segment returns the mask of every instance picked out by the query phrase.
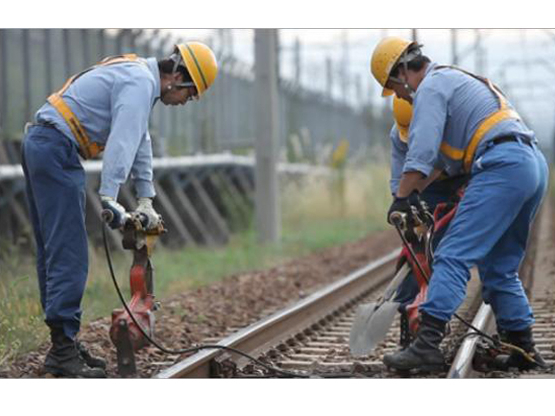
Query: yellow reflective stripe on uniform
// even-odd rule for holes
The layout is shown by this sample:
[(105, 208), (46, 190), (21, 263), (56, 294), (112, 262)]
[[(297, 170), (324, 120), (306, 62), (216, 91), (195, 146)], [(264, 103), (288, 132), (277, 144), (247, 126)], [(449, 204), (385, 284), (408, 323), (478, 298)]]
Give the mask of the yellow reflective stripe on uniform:
[(500, 122), (509, 119), (515, 119), (519, 121), (520, 117), (517, 112), (511, 109), (504, 108), (495, 112), (489, 116), (479, 125), (466, 149), (461, 149), (455, 148), (443, 141), (440, 147), (440, 151), (453, 160), (463, 160), (465, 171), (470, 172), (471, 165), (477, 148), (482, 139), (488, 131)]
[(61, 89), (57, 92), (49, 96), (47, 100), (58, 112), (63, 117), (77, 141), (80, 148), (80, 153), (83, 158), (88, 159), (92, 157), (96, 157), (105, 147), (95, 142), (91, 142), (88, 137), (85, 130), (78, 119), (64, 100), (63, 101), (62, 95), (75, 80), (87, 72), (98, 67), (127, 62), (135, 62), (139, 63), (137, 54), (125, 54), (106, 58), (95, 65), (69, 78)]
[(517, 112), (511, 109), (502, 109), (487, 117), (480, 125), (474, 134), (466, 150), (464, 158), (464, 167), (467, 172), (470, 172), (471, 167), (475, 152), (480, 142), (486, 133), (493, 127), (500, 122), (509, 119), (520, 119), (520, 118)]
[(465, 151), (451, 146), (447, 143), (446, 142), (442, 142), (439, 150), (450, 158), (454, 160), (459, 160), (463, 159)]

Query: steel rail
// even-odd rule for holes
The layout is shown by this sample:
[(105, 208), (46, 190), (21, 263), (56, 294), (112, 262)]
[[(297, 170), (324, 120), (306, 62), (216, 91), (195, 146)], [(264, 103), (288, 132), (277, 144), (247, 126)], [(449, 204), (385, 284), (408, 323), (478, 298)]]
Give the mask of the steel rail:
[[(224, 339), (219, 344), (237, 348), (250, 354), (255, 355), (292, 337), (324, 317), (334, 313), (339, 308), (347, 304), (362, 294), (382, 284), (393, 272), (387, 273), (387, 269), (400, 251), (396, 251), (374, 262), (316, 293), (286, 310), (279, 312)], [(234, 355), (218, 350), (209, 350), (194, 355), (156, 375), (156, 378), (210, 377), (210, 363), (215, 359)], [(457, 352), (446, 378), (468, 378), (473, 376), (472, 361), (479, 337), (470, 335), (476, 331), (469, 329)], [(493, 314), (490, 306), (480, 302), (478, 306), (471, 306), (472, 311), (478, 309), (471, 324), (481, 331), (489, 333), (493, 325)], [(529, 267), (534, 261), (536, 248), (529, 250), (520, 270), (525, 284), (531, 281)], [(531, 241), (535, 242), (538, 226), (537, 222), (532, 231)], [(366, 285), (365, 289), (348, 287), (353, 284), (360, 284), (363, 280)], [(474, 299), (471, 304), (477, 304), (479, 299)], [(368, 280), (369, 275), (374, 277)]]
[[(472, 328), (467, 331), (467, 336), (459, 347), (457, 353), (448, 373), (446, 378), (469, 378), (474, 371), (472, 367), (472, 362), (479, 337), (468, 335), (476, 333)], [(475, 317), (472, 322), (472, 325), (481, 331), (487, 333), (488, 329), (492, 323), (493, 314), (490, 306), (482, 302), (482, 303)]]
[[(392, 276), (396, 260), (401, 250), (395, 250), (359, 269), (338, 281), (318, 291), (290, 307), (276, 313), (221, 340), (218, 344), (238, 349), (251, 355), (255, 355), (271, 346), (276, 345), (303, 329), (317, 322), (353, 299), (370, 290), (379, 286)], [(210, 378), (210, 362), (223, 354), (238, 355), (219, 350), (203, 350), (160, 372), (153, 378)]]
[[(472, 366), (473, 357), (480, 337), (469, 335), (476, 332), (469, 328), (466, 337), (460, 346), (446, 378), (471, 378), (474, 373)], [(520, 268), (519, 272), (523, 284), (528, 292), (533, 284), (533, 274), (534, 264), (537, 253), (540, 222), (546, 214), (545, 204), (532, 227), (530, 242), (525, 258)], [(472, 323), (475, 327), (481, 331), (489, 334), (494, 326), (494, 316), (492, 308), (483, 301)]]

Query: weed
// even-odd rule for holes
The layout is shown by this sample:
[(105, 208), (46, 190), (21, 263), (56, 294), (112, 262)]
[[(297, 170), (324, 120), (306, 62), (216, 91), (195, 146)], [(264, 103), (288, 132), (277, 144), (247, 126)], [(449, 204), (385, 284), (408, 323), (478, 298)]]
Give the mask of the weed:
[[(390, 201), (388, 182), (388, 169), (384, 166), (374, 166), (352, 170), (346, 169), (341, 187), (322, 177), (310, 180), (293, 180), (283, 185), (281, 194), (282, 240), (279, 244), (260, 245), (252, 222), (244, 219), (249, 228), (232, 235), (226, 247), (201, 247), (173, 250), (157, 247), (152, 260), (155, 268), (154, 288), (157, 299), (163, 299), (173, 294), (218, 281), (225, 276), (250, 270), (267, 268), (289, 259), (307, 254), (314, 251), (358, 239), (385, 226), (384, 218)], [(0, 365), (8, 363), (19, 355), (35, 348), (46, 340), (48, 332), (44, 323), (34, 265), (34, 258), (20, 254), (17, 249), (10, 249), (9, 254), (0, 247), (2, 266), (0, 282)], [(121, 307), (110, 278), (103, 250), (91, 248), (89, 277), (82, 304), (84, 324), (99, 317), (108, 316), (114, 308)], [(113, 261), (116, 275), (124, 296), (128, 296), (129, 273), (132, 257), (128, 252), (113, 252)], [(233, 203), (231, 195), (224, 195), (228, 204)], [(206, 317), (198, 316), (196, 321), (201, 322)], [(187, 313), (176, 310), (177, 314)]]

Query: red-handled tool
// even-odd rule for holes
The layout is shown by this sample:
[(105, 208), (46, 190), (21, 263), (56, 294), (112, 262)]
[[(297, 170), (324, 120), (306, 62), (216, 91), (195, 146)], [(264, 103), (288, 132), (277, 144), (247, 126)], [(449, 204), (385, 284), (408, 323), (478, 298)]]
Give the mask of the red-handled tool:
[[(138, 323), (149, 336), (153, 336), (155, 320), (153, 312), (157, 309), (157, 304), (154, 300), (153, 287), (154, 271), (150, 258), (156, 241), (166, 230), (162, 222), (153, 228), (149, 228), (145, 216), (139, 213), (127, 213), (122, 230), (123, 236), (122, 244), (124, 249), (133, 250), (133, 261), (130, 271), (130, 284), (131, 298), (127, 305), (135, 320), (131, 318), (127, 310), (123, 308), (112, 310), (112, 324), (110, 330), (110, 337), (117, 350), (118, 372), (123, 377), (135, 376), (136, 372), (135, 358), (134, 353), (149, 343), (137, 325)], [(109, 223), (111, 211), (106, 210), (102, 212), (102, 218)]]

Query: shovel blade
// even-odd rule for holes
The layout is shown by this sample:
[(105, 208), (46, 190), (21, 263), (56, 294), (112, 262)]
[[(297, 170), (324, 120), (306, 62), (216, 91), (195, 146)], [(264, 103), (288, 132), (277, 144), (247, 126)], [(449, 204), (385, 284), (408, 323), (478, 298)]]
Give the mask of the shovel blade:
[(360, 305), (357, 310), (352, 328), (351, 329), (350, 338), (349, 342), (351, 353), (354, 357), (368, 355), (380, 342), (384, 340), (392, 324), (400, 304), (396, 302), (387, 301), (380, 304), (376, 302)]

